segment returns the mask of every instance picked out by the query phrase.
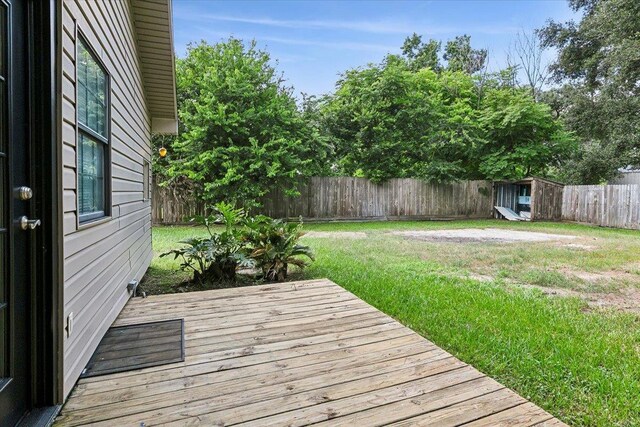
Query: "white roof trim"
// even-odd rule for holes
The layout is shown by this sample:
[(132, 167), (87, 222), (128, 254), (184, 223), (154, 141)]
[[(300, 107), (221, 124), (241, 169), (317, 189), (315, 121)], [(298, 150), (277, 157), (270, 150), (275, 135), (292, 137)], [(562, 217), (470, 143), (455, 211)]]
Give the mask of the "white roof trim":
[(160, 118), (152, 118), (151, 131), (155, 134), (171, 134), (176, 135), (178, 132), (178, 121), (174, 119)]
[[(161, 129), (173, 129), (177, 126), (167, 124), (171, 121), (177, 122), (177, 113), (175, 64), (171, 0), (131, 0), (131, 8), (136, 32), (138, 55), (140, 61), (147, 105), (148, 110), (152, 120), (152, 128)], [(176, 130), (167, 133), (175, 133)], [(164, 123), (157, 125), (153, 123)]]

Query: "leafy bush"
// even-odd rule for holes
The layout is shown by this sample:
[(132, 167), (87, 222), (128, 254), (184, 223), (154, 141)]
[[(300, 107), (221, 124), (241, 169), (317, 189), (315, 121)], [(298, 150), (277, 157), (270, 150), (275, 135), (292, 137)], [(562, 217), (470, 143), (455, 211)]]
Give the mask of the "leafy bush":
[[(180, 241), (187, 246), (161, 254), (160, 257), (173, 255), (174, 259), (182, 258), (181, 270), (193, 270), (193, 281), (198, 284), (218, 282), (232, 282), (236, 280), (236, 270), (240, 267), (254, 267), (254, 261), (246, 256), (245, 246), (243, 242), (241, 229), (239, 228), (246, 215), (243, 209), (235, 209), (231, 204), (219, 203), (214, 208), (214, 213), (206, 217), (201, 216), (195, 217), (194, 221), (206, 227), (209, 233), (209, 238), (192, 238)], [(215, 224), (221, 224), (225, 226), (224, 231), (218, 233), (213, 232), (211, 227)]]
[[(536, 101), (527, 90), (507, 85), (510, 74), (473, 75), (486, 56), (486, 51), (471, 49), (468, 38), (460, 37), (447, 44), (448, 67), (444, 70), (437, 62), (438, 43), (422, 43), (419, 36), (414, 36), (405, 41), (404, 56), (389, 55), (380, 63), (347, 71), (337, 83), (335, 93), (325, 98), (319, 107), (321, 121), (335, 149), (337, 172), (351, 176), (363, 176), (375, 182), (381, 182), (393, 178), (418, 178), (433, 182), (447, 182), (465, 179), (519, 179), (531, 175), (548, 175), (552, 167), (558, 168), (575, 148), (575, 137), (565, 130), (562, 122), (556, 119), (547, 105)], [(473, 52), (471, 58), (462, 52)]]
[(299, 256), (305, 256), (311, 260), (315, 259), (310, 247), (297, 243), (303, 234), (302, 229), (302, 223), (288, 223), (282, 220), (274, 219), (264, 216), (259, 217), (248, 219), (245, 223), (246, 227), (245, 236), (249, 250), (249, 256), (256, 262), (256, 266), (261, 269), (263, 279), (269, 281), (284, 281), (287, 277), (289, 263), (303, 269), (308, 264)]
[(172, 159), (160, 173), (172, 180), (184, 176), (192, 182), (195, 198), (208, 203), (230, 200), (247, 207), (259, 206), (263, 196), (273, 188), (279, 188), (289, 196), (298, 195), (298, 176), (315, 176), (325, 164), (329, 146), (320, 136), (316, 128), (308, 123), (297, 107), (292, 88), (286, 86), (283, 78), (274, 67), (269, 53), (258, 48), (256, 41), (246, 42), (232, 37), (213, 45), (204, 42), (188, 44), (185, 57), (176, 59), (177, 100), (180, 123), (180, 133), (169, 146)]
[[(193, 282), (198, 285), (223, 282), (235, 282), (237, 268), (257, 268), (260, 272), (259, 279), (270, 281), (284, 281), (287, 277), (289, 263), (303, 269), (308, 264), (298, 256), (305, 256), (310, 259), (315, 259), (310, 247), (297, 243), (303, 234), (302, 223), (290, 223), (265, 216), (247, 217), (245, 209), (238, 209), (227, 203), (219, 203), (215, 206), (213, 215), (195, 217), (193, 221), (206, 227), (210, 237), (200, 238), (192, 238), (181, 241), (186, 246), (163, 253), (160, 257), (173, 255), (174, 259), (181, 258), (181, 269), (193, 271)], [(224, 231), (214, 232), (214, 225), (224, 225)]]

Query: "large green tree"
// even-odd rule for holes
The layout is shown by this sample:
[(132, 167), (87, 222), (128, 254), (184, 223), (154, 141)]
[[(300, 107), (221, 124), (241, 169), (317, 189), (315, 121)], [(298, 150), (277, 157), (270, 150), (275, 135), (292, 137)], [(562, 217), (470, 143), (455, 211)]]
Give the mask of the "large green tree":
[(488, 178), (493, 179), (518, 179), (530, 174), (548, 174), (551, 165), (557, 165), (573, 145), (572, 137), (555, 118), (547, 105), (536, 102), (527, 90), (513, 88), (504, 82), (510, 80), (501, 75), (493, 77), (475, 77), (464, 71), (435, 71), (429, 67), (417, 69), (405, 58), (389, 55), (382, 63), (348, 71), (339, 80), (335, 94), (326, 100), (322, 109), (325, 125), (332, 136), (341, 171), (347, 174), (367, 177), (376, 182), (398, 177), (411, 177), (440, 182), (462, 179)]
[(274, 188), (279, 188), (290, 194), (295, 194), (299, 177), (318, 174), (327, 162), (325, 144), (314, 127), (308, 125), (298, 108), (291, 89), (285, 86), (283, 80), (271, 63), (269, 54), (257, 48), (254, 41), (248, 44), (232, 37), (228, 41), (211, 45), (204, 42), (190, 45), (185, 58), (176, 60), (180, 135), (172, 145), (166, 164), (169, 177), (187, 177), (199, 199), (213, 203), (224, 199), (245, 206), (257, 205), (264, 194)]
[(410, 68), (415, 71), (425, 68), (429, 68), (435, 71), (441, 71), (443, 67), (440, 62), (440, 58), (441, 42), (436, 40), (431, 39), (427, 42), (423, 42), (422, 37), (416, 33), (414, 33), (405, 39), (402, 48), (402, 54), (406, 59)]
[[(443, 54), (440, 53), (442, 46), (441, 42), (430, 38), (427, 42), (423, 41), (422, 36), (414, 33), (406, 38), (402, 46), (402, 56), (411, 70), (416, 71), (425, 68), (429, 68), (437, 72), (445, 70), (454, 71), (461, 71), (469, 74), (473, 74), (483, 69), (485, 65), (488, 53), (487, 49), (474, 49), (471, 45), (471, 37), (467, 35), (458, 36), (446, 43)], [(441, 60), (441, 58), (444, 62), (444, 66)]]
[(550, 107), (544, 103), (536, 102), (528, 89), (498, 88), (487, 91), (483, 101), (483, 105), (479, 115), (479, 121), (484, 133), (486, 144), (478, 150), (481, 163), (479, 168), (482, 176), (489, 179), (518, 179), (530, 175), (545, 176), (552, 168), (557, 170), (575, 147), (575, 142), (571, 134), (565, 129), (563, 124), (554, 118)]
[(414, 177), (437, 181), (447, 181), (466, 175), (469, 168), (469, 147), (473, 146), (478, 138), (472, 105), (475, 101), (472, 78), (462, 73), (444, 72), (440, 74), (426, 67), (414, 73), (405, 62), (394, 56), (389, 56), (382, 64), (348, 71), (339, 82), (335, 95), (327, 102), (323, 110), (327, 126), (335, 139), (340, 166), (344, 173), (364, 176), (377, 182), (396, 177)]
[(452, 71), (462, 71), (471, 74), (475, 73), (483, 69), (489, 52), (485, 49), (475, 49), (471, 47), (471, 39), (467, 34), (462, 36), (458, 36), (446, 43), (443, 57), (447, 62), (447, 68)]
[(579, 183), (598, 183), (611, 178), (619, 167), (640, 166), (640, 2), (636, 0), (569, 0), (570, 6), (582, 16), (579, 22), (570, 21), (562, 23), (551, 21), (539, 33), (544, 46), (555, 48), (559, 52), (556, 62), (551, 66), (554, 77), (564, 85), (541, 98), (552, 103), (568, 125), (583, 142), (563, 172), (568, 181)]

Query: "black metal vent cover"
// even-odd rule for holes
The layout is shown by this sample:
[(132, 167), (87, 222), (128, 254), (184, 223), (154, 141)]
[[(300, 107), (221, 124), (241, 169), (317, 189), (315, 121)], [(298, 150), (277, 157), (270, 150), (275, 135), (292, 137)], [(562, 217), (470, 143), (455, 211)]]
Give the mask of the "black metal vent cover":
[(174, 319), (170, 320), (123, 326), (111, 327), (104, 336), (82, 374), (81, 378), (91, 377), (134, 370), (148, 367), (157, 366), (184, 361), (184, 319)]

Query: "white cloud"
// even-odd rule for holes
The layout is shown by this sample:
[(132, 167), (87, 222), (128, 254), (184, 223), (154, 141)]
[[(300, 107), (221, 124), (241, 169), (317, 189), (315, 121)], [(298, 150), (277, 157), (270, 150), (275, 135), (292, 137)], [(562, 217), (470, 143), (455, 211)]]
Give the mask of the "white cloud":
[(199, 38), (208, 38), (225, 39), (231, 36), (239, 38), (247, 41), (253, 39), (260, 43), (266, 43), (270, 42), (279, 44), (305, 46), (313, 46), (336, 49), (380, 52), (385, 53), (399, 50), (397, 46), (393, 46), (380, 44), (343, 41), (331, 41), (311, 40), (300, 38), (293, 38), (255, 35), (249, 36), (245, 34), (240, 34), (235, 32), (227, 33), (217, 31), (213, 31), (203, 27), (196, 27)]
[(346, 21), (336, 20), (289, 20), (275, 19), (268, 17), (250, 17), (209, 14), (201, 14), (178, 12), (176, 18), (188, 20), (229, 22), (253, 25), (293, 29), (328, 30), (339, 30), (383, 34), (400, 34), (405, 35), (414, 32), (426, 35), (474, 33), (479, 34), (503, 34), (514, 33), (518, 31), (518, 27), (509, 26), (491, 25), (456, 27), (441, 26), (422, 23), (416, 23), (400, 21), (364, 21), (350, 20)]
[(406, 33), (406, 26), (399, 23), (387, 22), (351, 21), (323, 20), (283, 20), (266, 17), (262, 18), (210, 14), (202, 14), (182, 13), (176, 12), (176, 17), (180, 19), (193, 20), (201, 21), (206, 20), (239, 23), (264, 26), (294, 29), (340, 29), (354, 31), (374, 33), (397, 34), (402, 34)]
[(339, 49), (364, 51), (389, 52), (397, 50), (397, 47), (379, 44), (370, 43), (352, 42), (337, 41), (335, 42), (328, 42), (313, 40), (308, 40), (296, 38), (287, 38), (266, 36), (264, 37), (256, 37), (256, 40), (260, 42), (264, 41), (292, 45), (314, 46)]

